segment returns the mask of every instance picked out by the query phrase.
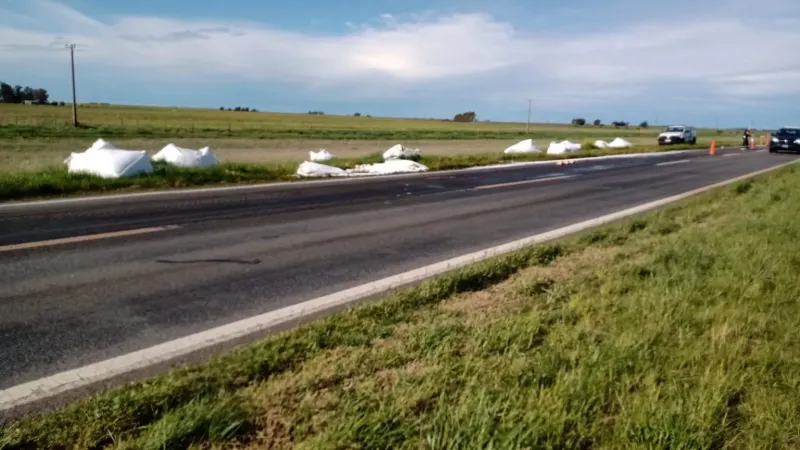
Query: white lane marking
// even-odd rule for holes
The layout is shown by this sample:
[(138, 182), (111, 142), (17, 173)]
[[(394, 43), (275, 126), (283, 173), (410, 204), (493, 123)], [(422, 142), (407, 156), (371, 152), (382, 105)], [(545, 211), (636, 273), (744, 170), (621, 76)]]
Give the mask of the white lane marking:
[(99, 383), (130, 372), (173, 360), (200, 350), (266, 331), (294, 320), (349, 304), (367, 297), (389, 291), (410, 283), (416, 282), (533, 245), (539, 244), (589, 229), (657, 208), (716, 188), (728, 185), (800, 162), (798, 158), (789, 162), (753, 172), (721, 182), (622, 210), (606, 215), (447, 260), (321, 297), (279, 309), (120, 356), (56, 374), (9, 388), (0, 392), (0, 412)]
[(724, 154), (721, 156), (726, 157), (739, 156), (742, 154), (738, 153), (726, 153), (728, 154)]
[(92, 241), (117, 237), (123, 237), (164, 231), (178, 228), (181, 226), (175, 225), (168, 226), (152, 227), (112, 232), (102, 233), (39, 241), (30, 242), (0, 246), (0, 252), (6, 252), (34, 248), (52, 246), (73, 243)]
[[(4, 209), (31, 207), (62, 204), (83, 203), (123, 199), (155, 197), (170, 195), (178, 196), (222, 192), (272, 189), (290, 186), (298, 186), (298, 182), (275, 182), (232, 186), (222, 186), (202, 188), (194, 188), (120, 194), (87, 196), (83, 197), (0, 203), (0, 212)], [(444, 175), (456, 173), (494, 170), (508, 168), (515, 168), (542, 165), (558, 165), (561, 160), (539, 161), (517, 162), (442, 171), (362, 177), (353, 177), (319, 180), (307, 179), (300, 182), (306, 185), (323, 186), (339, 183), (379, 179), (390, 177), (397, 179), (414, 178), (431, 174)], [(666, 155), (691, 154), (708, 151), (704, 149), (622, 154), (569, 159), (574, 162), (587, 161), (595, 161), (613, 159), (662, 157)]]
[(667, 166), (676, 164), (680, 164), (690, 162), (690, 160), (688, 159), (683, 159), (685, 160), (670, 161), (654, 164), (657, 166)]
[(514, 182), (503, 183), (479, 186), (474, 188), (474, 190), (480, 190), (498, 188), (513, 186), (530, 184), (549, 181), (561, 179), (566, 179), (575, 177), (572, 175), (560, 175), (562, 176), (557, 176), (534, 179), (530, 180), (526, 180)]

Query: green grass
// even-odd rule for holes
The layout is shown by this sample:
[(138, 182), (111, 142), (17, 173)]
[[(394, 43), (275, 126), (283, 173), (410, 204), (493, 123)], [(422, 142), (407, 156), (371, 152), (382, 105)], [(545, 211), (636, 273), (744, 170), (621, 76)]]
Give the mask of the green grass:
[(343, 312), (194, 366), (88, 398), (55, 412), (31, 416), (0, 430), (0, 449), (44, 449), (159, 448), (232, 444), (237, 448), (595, 448), (748, 449), (800, 447), (800, 317), (797, 244), (800, 234), (796, 211), (800, 208), (800, 170), (794, 166), (711, 192), (675, 206), (552, 244), (534, 247), (461, 270), (373, 304)]
[(218, 398), (204, 399), (190, 402), (164, 414), (157, 422), (147, 427), (143, 431), (136, 439), (122, 442), (119, 448), (126, 448), (132, 450), (178, 450), (185, 449), (190, 445), (200, 442), (207, 443), (221, 443), (235, 438), (252, 430), (252, 412), (247, 405), (247, 400), (234, 395), (222, 395)]
[[(244, 128), (230, 129), (223, 127), (196, 126), (191, 124), (169, 126), (165, 123), (163, 127), (147, 126), (128, 127), (112, 126), (88, 126), (77, 128), (61, 126), (26, 125), (0, 125), (0, 139), (15, 139), (92, 138), (102, 138), (106, 139), (123, 138), (170, 139), (191, 138), (225, 138), (234, 137), (246, 139), (313, 139), (336, 140), (400, 140), (405, 139), (428, 140), (464, 140), (525, 138), (530, 136), (523, 131), (504, 131), (477, 129), (466, 127), (462, 129), (404, 129), (336, 128), (316, 128), (312, 126), (304, 128)], [(613, 135), (614, 133), (604, 132), (603, 135)], [(543, 136), (540, 132), (532, 136)]]
[[(230, 163), (208, 168), (181, 168), (155, 162), (153, 174), (115, 179), (108, 179), (82, 174), (70, 174), (62, 167), (30, 172), (0, 172), (0, 201), (82, 194), (175, 188), (298, 180), (295, 174), (298, 165), (289, 161), (264, 164), (240, 164)], [(582, 157), (635, 152), (648, 152), (683, 149), (690, 146), (676, 146), (666, 147), (650, 146), (610, 150), (587, 150), (563, 156), (540, 154), (507, 155), (503, 153), (421, 157), (420, 162), (433, 170), (448, 170), (510, 162), (515, 162)], [(331, 160), (329, 164), (344, 168), (350, 168), (360, 164), (382, 162), (381, 154), (373, 154), (360, 158)]]
[[(303, 139), (350, 140), (442, 140), (535, 138), (539, 139), (568, 138), (580, 141), (585, 137), (613, 139), (622, 133), (628, 138), (657, 136), (658, 128), (641, 129), (634, 127), (619, 130), (612, 127), (575, 126), (564, 124), (534, 124), (495, 122), (460, 123), (438, 119), (410, 119), (255, 112), (234, 112), (205, 109), (153, 107), (109, 106), (79, 106), (80, 129), (71, 127), (71, 107), (8, 105), (0, 104), (0, 139), (51, 139), (104, 137), (108, 139), (131, 138), (171, 139), (190, 138)], [(735, 130), (699, 130), (700, 135), (707, 137), (739, 136)]]

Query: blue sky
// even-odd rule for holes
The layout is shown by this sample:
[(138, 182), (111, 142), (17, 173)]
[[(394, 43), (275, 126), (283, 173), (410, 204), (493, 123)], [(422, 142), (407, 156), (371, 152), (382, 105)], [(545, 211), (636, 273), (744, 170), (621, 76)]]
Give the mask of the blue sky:
[(317, 109), (330, 113), (418, 117), (448, 117), (465, 110), (476, 110), (480, 119), (525, 121), (530, 98), (533, 121), (568, 121), (573, 117), (610, 120), (682, 122), (703, 126), (744, 126), (769, 127), (800, 123), (800, 12), (796, 0), (707, 0), (699, 1), (567, 0), (350, 0), (346, 1), (298, 0), (291, 2), (240, 0), (147, 0), (125, 1), (91, 0), (0, 0), (0, 81), (47, 88), (55, 99), (69, 99), (68, 53), (62, 48), (67, 41), (77, 43), (79, 101), (198, 107), (249, 106), (264, 110), (302, 112)]

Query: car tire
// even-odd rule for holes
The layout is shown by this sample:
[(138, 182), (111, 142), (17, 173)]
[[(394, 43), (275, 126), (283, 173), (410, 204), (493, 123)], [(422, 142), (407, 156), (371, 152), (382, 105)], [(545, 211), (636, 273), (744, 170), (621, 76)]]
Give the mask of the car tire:
[(694, 137), (692, 140), (691, 138), (690, 144), (692, 145), (696, 145), (697, 141), (696, 137), (695, 139)]

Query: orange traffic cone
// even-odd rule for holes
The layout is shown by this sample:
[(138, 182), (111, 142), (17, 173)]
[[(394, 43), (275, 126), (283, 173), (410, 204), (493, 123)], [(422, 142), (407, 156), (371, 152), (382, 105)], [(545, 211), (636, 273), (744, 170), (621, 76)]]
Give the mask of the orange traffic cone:
[(715, 140), (712, 140), (709, 152), (709, 155), (713, 156), (716, 154), (715, 149)]
[(750, 140), (750, 150), (755, 150), (755, 141), (752, 137)]

